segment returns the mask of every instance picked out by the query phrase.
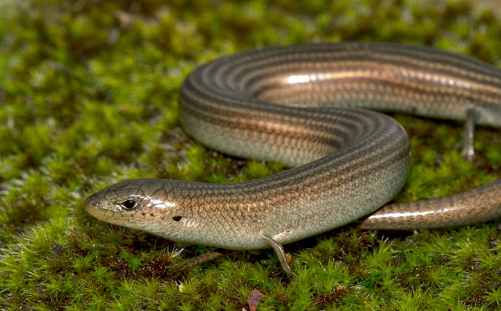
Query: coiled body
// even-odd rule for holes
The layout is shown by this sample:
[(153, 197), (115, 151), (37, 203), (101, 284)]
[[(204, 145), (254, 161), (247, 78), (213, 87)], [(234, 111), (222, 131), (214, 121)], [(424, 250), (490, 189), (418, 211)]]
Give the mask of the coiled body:
[[(183, 126), (188, 134), (207, 146), (235, 156), (281, 161), (296, 168), (266, 178), (238, 184), (219, 185), (155, 179), (132, 180), (109, 187), (88, 197), (85, 208), (99, 219), (121, 225), (144, 230), (173, 240), (233, 249), (257, 249), (291, 242), (343, 225), (369, 214), (390, 201), (401, 188), (405, 180), (409, 162), (409, 142), (400, 125), (387, 116), (359, 108), (387, 111), (401, 111), (430, 117), (464, 120), (469, 115), (475, 115), (475, 123), (501, 127), (501, 72), (494, 67), (474, 59), (429, 48), (389, 44), (365, 43), (340, 43), (336, 44), (317, 44), (263, 49), (222, 58), (198, 68), (188, 76), (182, 87), (180, 113)], [(446, 198), (387, 206), (361, 223), (363, 228), (405, 229), (446, 226), (478, 222), (501, 215), (501, 182), (497, 181), (481, 188)]]

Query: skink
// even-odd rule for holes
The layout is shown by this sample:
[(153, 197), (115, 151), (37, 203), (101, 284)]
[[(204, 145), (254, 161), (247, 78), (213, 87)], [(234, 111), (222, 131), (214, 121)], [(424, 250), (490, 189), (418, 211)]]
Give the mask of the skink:
[(265, 178), (242, 183), (224, 185), (159, 179), (143, 179), (126, 181), (109, 187), (90, 196), (85, 203), (86, 210), (98, 219), (114, 224), (142, 230), (176, 241), (238, 250), (274, 247), (288, 275), (292, 273), (281, 246), (346, 224), (376, 211), (359, 225), (366, 229), (407, 229), (450, 226), (480, 222), (501, 216), (501, 180), (466, 192), (443, 198), (384, 206), (402, 189), (409, 166), (409, 143), (406, 133), (397, 122), (385, 115), (364, 109), (405, 112), (423, 116), (467, 121), (472, 124), (501, 127), (501, 70), (475, 59), (427, 47), (380, 43), (333, 43), (267, 48), (224, 57), (197, 68), (182, 84), (180, 99), (180, 116), (185, 131), (204, 145), (231, 155), (253, 159), (280, 161), (294, 168)]

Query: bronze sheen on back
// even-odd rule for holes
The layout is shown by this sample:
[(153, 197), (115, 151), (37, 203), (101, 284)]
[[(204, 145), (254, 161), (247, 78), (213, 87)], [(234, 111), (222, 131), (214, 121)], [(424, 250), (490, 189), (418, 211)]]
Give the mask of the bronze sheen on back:
[(501, 70), (473, 58), (425, 47), (382, 43), (326, 43), (268, 48), (223, 57), (198, 68), (186, 78), (181, 89), (180, 108), (181, 121), (185, 131), (202, 144), (230, 155), (254, 159), (280, 161), (294, 168), (284, 172), (253, 181), (226, 185), (155, 179), (130, 180), (117, 184), (91, 195), (86, 201), (86, 210), (100, 220), (145, 231), (177, 241), (233, 249), (256, 249), (272, 247), (276, 250), (287, 272), (291, 272), (281, 255), (283, 245), (344, 225), (378, 210), (362, 222), (361, 227), (368, 229), (407, 229), (450, 226), (479, 222), (498, 217), (501, 213), (501, 181), (445, 198), (384, 206), (402, 189), (409, 166), (409, 141), (403, 128), (388, 116), (368, 110), (405, 112), (422, 116), (466, 121), (473, 124), (501, 127)]

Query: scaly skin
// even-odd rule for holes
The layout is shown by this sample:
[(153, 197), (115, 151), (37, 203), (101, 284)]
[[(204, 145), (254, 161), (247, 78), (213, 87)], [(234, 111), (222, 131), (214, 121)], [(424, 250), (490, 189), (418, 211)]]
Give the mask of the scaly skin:
[[(472, 115), (475, 123), (501, 127), (501, 70), (474, 59), (430, 48), (390, 44), (364, 43), (340, 43), (336, 44), (316, 44), (263, 49), (222, 58), (198, 68), (185, 80), (181, 92), (181, 121), (186, 132), (205, 145), (232, 155), (257, 159), (281, 161), (295, 168), (279, 174), (240, 184), (218, 185), (169, 180), (146, 179), (126, 181), (97, 192), (86, 200), (86, 210), (100, 220), (145, 231), (177, 241), (234, 249), (257, 249), (273, 246), (280, 255), (281, 245), (305, 238), (343, 225), (367, 215), (384, 205), (396, 195), (404, 183), (409, 163), (409, 141), (402, 127), (387, 116), (358, 108), (406, 112), (430, 117), (463, 120)], [(501, 215), (501, 180), (482, 187), (449, 197), (383, 207), (360, 224), (363, 229), (404, 229), (449, 226), (481, 222)]]

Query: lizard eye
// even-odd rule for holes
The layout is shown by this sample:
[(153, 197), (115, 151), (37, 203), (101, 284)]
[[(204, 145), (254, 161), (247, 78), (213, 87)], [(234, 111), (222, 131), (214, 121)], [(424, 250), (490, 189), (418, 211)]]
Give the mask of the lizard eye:
[(138, 201), (134, 199), (128, 199), (120, 203), (120, 205), (122, 208), (123, 209), (129, 211), (136, 209), (139, 205)]

